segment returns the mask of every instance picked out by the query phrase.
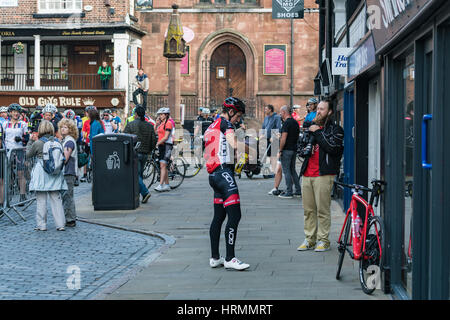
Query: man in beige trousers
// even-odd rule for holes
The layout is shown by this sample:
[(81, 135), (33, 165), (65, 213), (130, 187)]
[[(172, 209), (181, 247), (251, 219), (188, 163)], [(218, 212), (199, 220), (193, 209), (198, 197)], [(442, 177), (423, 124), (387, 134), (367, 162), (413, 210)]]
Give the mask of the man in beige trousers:
[(334, 180), (340, 169), (340, 164), (343, 153), (343, 149), (344, 133), (343, 129), (332, 121), (333, 108), (330, 101), (321, 101), (317, 108), (317, 114), (313, 124), (308, 128), (312, 137), (312, 151), (306, 157), (301, 170), (302, 180), (302, 194), (304, 213), (304, 225), (305, 239), (303, 243), (299, 246), (297, 250), (304, 251), (313, 249), (317, 252), (322, 252), (330, 249), (330, 243), (329, 236), (331, 224), (331, 214), (330, 210), (331, 200), (331, 193), (333, 186)]

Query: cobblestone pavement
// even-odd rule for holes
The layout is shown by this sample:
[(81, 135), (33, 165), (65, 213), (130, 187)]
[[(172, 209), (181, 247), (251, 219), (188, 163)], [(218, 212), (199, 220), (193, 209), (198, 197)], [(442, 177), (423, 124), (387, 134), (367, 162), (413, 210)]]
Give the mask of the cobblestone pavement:
[[(36, 206), (34, 202), (25, 212), (26, 221), (21, 220), (12, 211), (11, 214), (19, 225), (14, 225), (6, 217), (0, 218), (0, 287), (0, 300), (11, 299), (89, 299), (94, 298), (110, 288), (112, 284), (127, 280), (127, 275), (140, 268), (145, 260), (162, 246), (164, 241), (159, 238), (146, 235), (82, 222), (78, 222), (76, 228), (66, 228), (65, 232), (56, 231), (51, 213), (48, 214), (47, 232), (34, 231), (35, 221), (34, 215)], [(90, 185), (82, 184), (76, 190), (76, 197), (90, 193)], [(80, 276), (79, 291), (76, 287), (76, 277), (78, 270)]]

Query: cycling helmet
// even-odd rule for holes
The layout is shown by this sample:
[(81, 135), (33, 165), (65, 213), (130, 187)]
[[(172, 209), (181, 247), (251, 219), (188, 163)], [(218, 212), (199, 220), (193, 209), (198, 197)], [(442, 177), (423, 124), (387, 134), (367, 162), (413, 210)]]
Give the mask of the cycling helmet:
[(70, 109), (69, 109), (65, 111), (64, 112), (64, 117), (68, 119), (75, 120), (75, 116), (76, 116), (74, 111)]
[(245, 103), (238, 98), (234, 97), (229, 97), (227, 98), (226, 98), (223, 104), (224, 108), (228, 109), (226, 110), (232, 109), (236, 111), (237, 112), (243, 112), (241, 113), (245, 114)]
[(22, 108), (19, 104), (15, 103), (14, 103), (10, 105), (9, 104), (8, 111), (9, 112), (10, 112), (14, 110), (19, 112), (23, 109)]
[(50, 103), (49, 103), (47, 104), (46, 104), (42, 111), (45, 115), (45, 113), (50, 113), (55, 114), (57, 113), (57, 109), (55, 105)]
[(103, 113), (106, 114), (112, 114), (112, 113), (110, 109), (105, 109)]
[(32, 121), (36, 119), (42, 119), (42, 112), (40, 110), (36, 110), (33, 112), (32, 113), (30, 117), (30, 121), (31, 119)]
[(89, 112), (91, 110), (96, 110), (96, 107), (94, 106), (87, 106), (85, 109), (86, 112)]
[(318, 104), (318, 102), (317, 98), (310, 98), (308, 101), (307, 105), (312, 104)]
[(299, 105), (294, 105), (293, 107), (294, 111), (296, 109), (301, 109), (301, 106)]
[(170, 108), (160, 108), (157, 112), (157, 114), (170, 114)]
[(210, 114), (211, 113), (209, 108), (203, 108), (203, 113), (206, 114)]
[(8, 112), (8, 107), (5, 106), (1, 106), (0, 109), (0, 113), (3, 113)]

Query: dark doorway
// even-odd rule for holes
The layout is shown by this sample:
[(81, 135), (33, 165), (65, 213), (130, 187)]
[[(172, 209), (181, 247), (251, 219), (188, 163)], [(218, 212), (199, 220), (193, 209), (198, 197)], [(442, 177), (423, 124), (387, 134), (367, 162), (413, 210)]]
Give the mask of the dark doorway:
[(213, 103), (220, 104), (227, 97), (231, 95), (237, 97), (242, 98), (246, 98), (246, 60), (243, 51), (237, 46), (231, 43), (226, 43), (219, 46), (214, 52), (211, 58), (210, 67), (210, 96)]

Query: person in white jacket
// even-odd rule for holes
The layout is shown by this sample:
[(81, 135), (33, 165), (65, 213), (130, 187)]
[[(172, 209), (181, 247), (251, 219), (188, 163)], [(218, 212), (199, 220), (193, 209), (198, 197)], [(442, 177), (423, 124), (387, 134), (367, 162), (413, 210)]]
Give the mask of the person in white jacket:
[(36, 226), (35, 230), (40, 231), (47, 231), (47, 197), (50, 197), (50, 205), (57, 230), (60, 231), (65, 231), (65, 218), (61, 194), (61, 192), (68, 189), (67, 184), (64, 178), (62, 170), (58, 175), (51, 175), (45, 172), (43, 165), (43, 154), (44, 142), (42, 137), (51, 141), (55, 140), (54, 126), (48, 121), (42, 120), (39, 126), (38, 133), (32, 135), (27, 145), (26, 158), (29, 159), (35, 157), (38, 159), (32, 171), (30, 183), (29, 187), (30, 191), (36, 191), (37, 210), (36, 215)]

